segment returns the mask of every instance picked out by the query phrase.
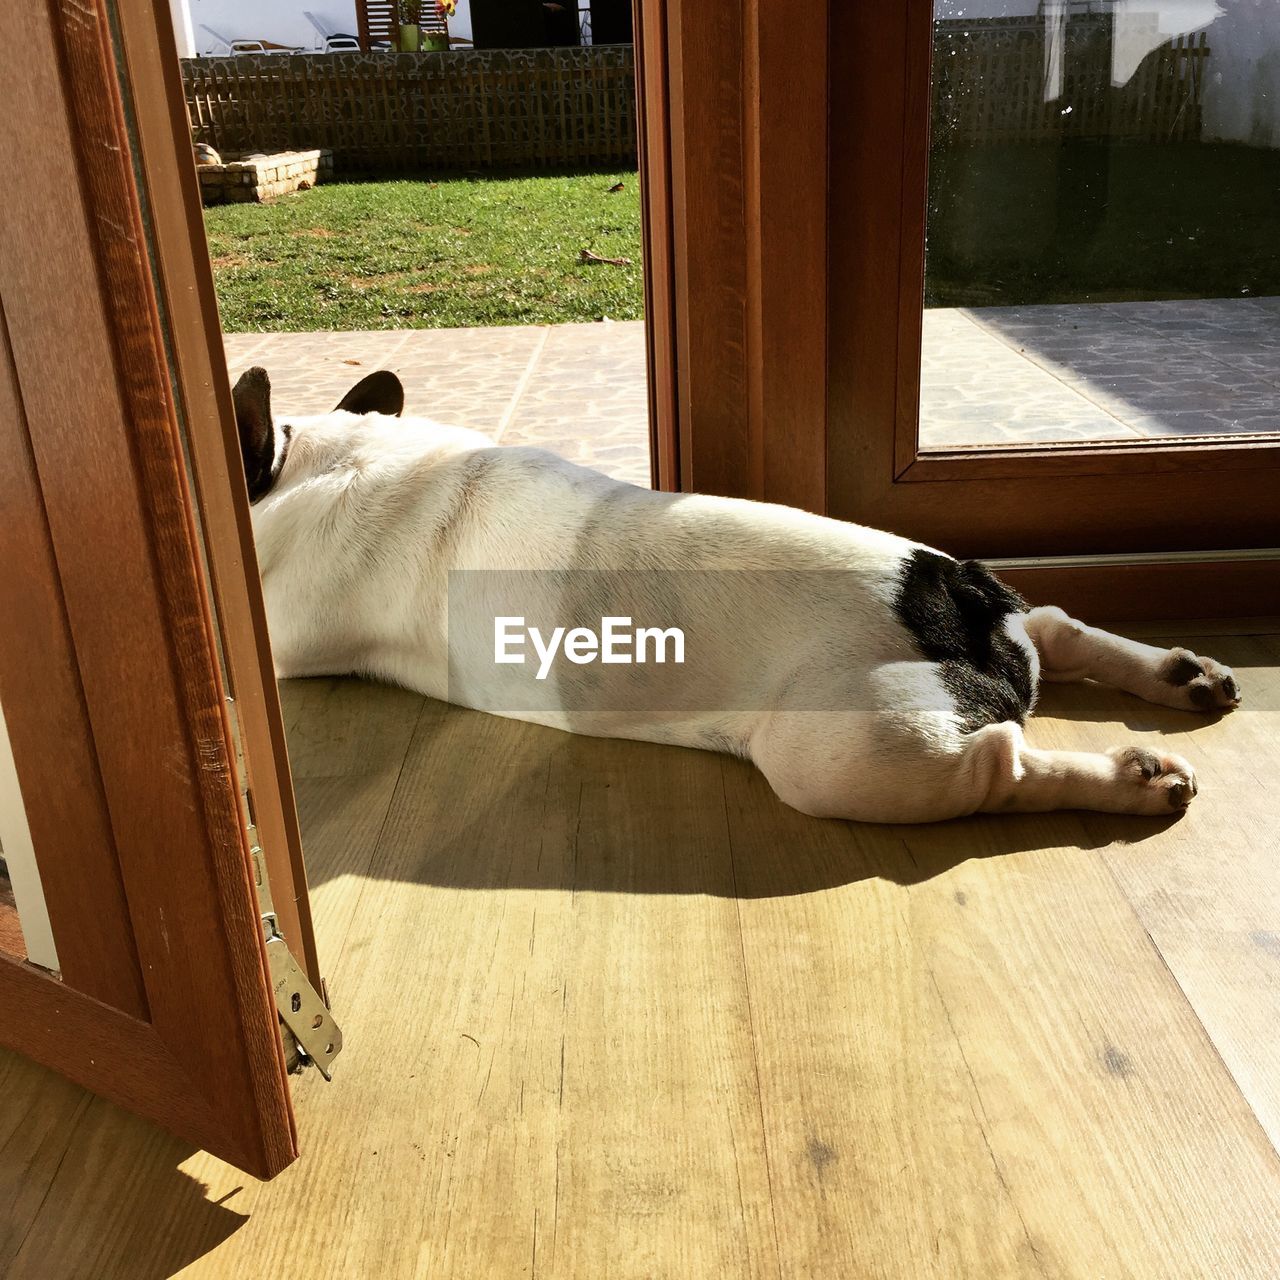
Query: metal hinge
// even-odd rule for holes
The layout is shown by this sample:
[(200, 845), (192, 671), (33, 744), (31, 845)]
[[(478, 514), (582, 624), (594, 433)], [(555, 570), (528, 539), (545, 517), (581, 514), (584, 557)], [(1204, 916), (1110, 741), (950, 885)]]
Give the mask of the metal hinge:
[(289, 1072), (293, 1073), (314, 1062), (326, 1080), (331, 1079), (331, 1064), (342, 1048), (342, 1034), (327, 1006), (327, 1002), (311, 985), (306, 974), (294, 958), (280, 930), (271, 897), (262, 850), (258, 842), (256, 827), (250, 824), (248, 831), (274, 999), (283, 1027)]

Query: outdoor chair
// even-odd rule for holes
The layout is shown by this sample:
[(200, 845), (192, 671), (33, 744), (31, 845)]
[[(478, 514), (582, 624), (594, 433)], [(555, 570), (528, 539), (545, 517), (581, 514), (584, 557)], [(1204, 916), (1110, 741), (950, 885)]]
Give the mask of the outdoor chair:
[(306, 52), (303, 48), (283, 45), (262, 39), (233, 39), (222, 34), (204, 24), (200, 24), (200, 29), (206, 32), (232, 54), (259, 53), (273, 53), (289, 54)]
[[(358, 37), (352, 34), (333, 31), (311, 11), (303, 11), (304, 16), (317, 32), (323, 42), (323, 52), (361, 51), (361, 46)], [(391, 47), (385, 42), (374, 42), (374, 47)]]

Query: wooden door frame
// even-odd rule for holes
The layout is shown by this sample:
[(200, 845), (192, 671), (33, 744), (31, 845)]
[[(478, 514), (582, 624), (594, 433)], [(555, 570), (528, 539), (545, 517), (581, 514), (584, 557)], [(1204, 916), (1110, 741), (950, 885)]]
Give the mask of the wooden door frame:
[(919, 451), (916, 444), (928, 132), (931, 0), (885, 5), (827, 3), (794, 22), (756, 0), (738, 9), (661, 0), (636, 8), (646, 222), (651, 397), (656, 486), (778, 501), (897, 532), (955, 553), (1001, 560), (1007, 577), (1034, 600), (1053, 600), (1100, 620), (1257, 614), (1260, 601), (1280, 595), (1280, 559), (1255, 550), (1280, 545), (1280, 435), (1211, 443), (1166, 442), (1142, 447), (1091, 444), (1045, 449)]
[(153, 286), (175, 375), (172, 384), (178, 421), (182, 423), (203, 530), (203, 546), (242, 745), (258, 836), (268, 873), (280, 931), (317, 992), (323, 990), (308, 896), (304, 856), (254, 543), (198, 180), (193, 164), (188, 117), (169, 5), (165, 0), (115, 0), (120, 31), (120, 83), (125, 111), (132, 126), (136, 181), (152, 245)]
[(793, 9), (754, 0), (740, 6), (697, 3), (692, 0), (636, 0), (634, 12), (645, 242), (646, 311), (655, 487), (750, 497), (819, 510), (825, 505), (825, 448), (827, 115), (825, 93), (795, 94), (792, 86), (826, 82), (827, 38), (824, 6), (798, 20)]
[[(932, 6), (930, 0), (909, 0), (902, 6), (832, 6), (832, 63), (848, 67), (855, 51), (878, 48), (884, 56), (859, 60), (859, 74), (831, 77), (831, 110), (847, 127), (832, 138), (830, 207), (832, 271), (849, 286), (831, 296), (831, 350), (852, 355), (831, 365), (828, 509), (833, 515), (863, 520), (963, 554), (989, 557), (1130, 554), (1138, 560), (1168, 553), (1199, 552), (1231, 562), (1231, 551), (1280, 545), (1280, 434), (1201, 442), (1167, 441), (1145, 445), (1090, 443), (991, 449), (919, 450), (917, 436), (927, 180)], [(892, 423), (892, 431), (864, 430), (867, 422)], [(1263, 570), (1252, 560), (1251, 577)]]
[(640, 180), (643, 262), (644, 310), (650, 438), (650, 471), (652, 487), (675, 492), (680, 489), (679, 431), (676, 395), (675, 298), (670, 119), (669, 114), (666, 0), (633, 0), (633, 22), (638, 164)]
[[(182, 421), (151, 268), (156, 232), (140, 201), (106, 0), (52, 0), (16, 10), (0, 54), (0, 94), (6, 118), (0, 149), (7, 170), (23, 178), (0, 209), (0, 470), (3, 486), (0, 687), (64, 980), (0, 956), (0, 1041), (258, 1176), (269, 1178), (297, 1157), (297, 1141), (236, 771), (236, 753), (218, 642), (234, 676), (254, 668), (244, 627), (218, 630), (202, 565), (201, 526), (225, 527), (238, 491), (203, 474), (199, 527), (183, 450), (197, 435)], [(246, 755), (265, 762), (272, 752), (249, 716), (238, 718)], [(253, 571), (240, 546), (225, 548), (220, 604), (230, 598), (235, 554), (247, 578)], [(265, 787), (256, 804), (259, 828), (274, 801)]]

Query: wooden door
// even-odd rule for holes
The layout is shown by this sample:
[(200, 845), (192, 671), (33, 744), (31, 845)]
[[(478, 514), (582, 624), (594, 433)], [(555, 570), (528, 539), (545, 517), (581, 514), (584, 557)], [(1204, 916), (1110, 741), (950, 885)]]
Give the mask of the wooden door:
[[(844, 126), (832, 139), (829, 214), (832, 277), (843, 283), (829, 298), (828, 508), (830, 513), (893, 529), (963, 554), (996, 557), (1126, 555), (1137, 564), (1154, 556), (1180, 556), (1153, 572), (1181, 585), (1165, 594), (1167, 612), (1176, 613), (1206, 590), (1228, 611), (1259, 612), (1277, 596), (1276, 561), (1256, 553), (1280, 542), (1280, 426), (1239, 437), (1157, 439), (1146, 442), (1035, 442), (997, 448), (921, 448), (921, 326), (923, 310), (934, 3), (929, 0), (895, 6), (832, 6), (831, 77), (831, 112)], [(1157, 603), (1154, 595), (1138, 604), (1139, 612)]]
[[(208, 270), (195, 253), (199, 203), (185, 129), (173, 117), (137, 111), (128, 77), (143, 63), (177, 67), (166, 4), (114, 5), (76, 2), (20, 6), (0, 47), (0, 163), (12, 179), (0, 211), (0, 694), (61, 976), (0, 954), (0, 1041), (260, 1177), (271, 1177), (298, 1155), (273, 974), (263, 916), (319, 988), (297, 832), (232, 419)], [(131, 67), (119, 42), (127, 27)]]
[(640, 30), (649, 300), (656, 478), (663, 488), (707, 491), (779, 501), (900, 533), (957, 554), (995, 559), (1023, 592), (1103, 619), (1273, 613), (1280, 589), (1280, 429), (1227, 439), (1169, 439), (1133, 446), (1108, 442), (926, 450), (919, 444), (920, 374), (929, 142), (931, 0), (889, 4), (832, 4), (803, 12), (763, 5), (729, 8), (667, 0), (643, 7)]
[(650, 396), (655, 484), (660, 488), (760, 498), (821, 511), (825, 505), (826, 340), (827, 38), (825, 10), (790, 6), (698, 4), (687, 0), (647, 0), (634, 6), (638, 81)]

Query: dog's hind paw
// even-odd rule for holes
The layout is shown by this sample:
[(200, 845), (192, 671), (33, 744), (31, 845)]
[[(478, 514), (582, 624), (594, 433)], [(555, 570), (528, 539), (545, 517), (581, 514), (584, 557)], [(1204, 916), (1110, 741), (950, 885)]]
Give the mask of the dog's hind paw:
[(1170, 689), (1172, 696), (1169, 703), (1204, 712), (1212, 712), (1229, 710), (1239, 705), (1241, 700), (1240, 686), (1231, 669), (1209, 658), (1200, 657), (1182, 647), (1170, 651), (1159, 672), (1159, 677)]
[(1161, 814), (1185, 809), (1199, 790), (1192, 766), (1180, 756), (1157, 752), (1144, 747), (1132, 746), (1113, 750), (1109, 753), (1115, 762), (1120, 779), (1133, 790), (1133, 806), (1128, 812), (1144, 814)]

